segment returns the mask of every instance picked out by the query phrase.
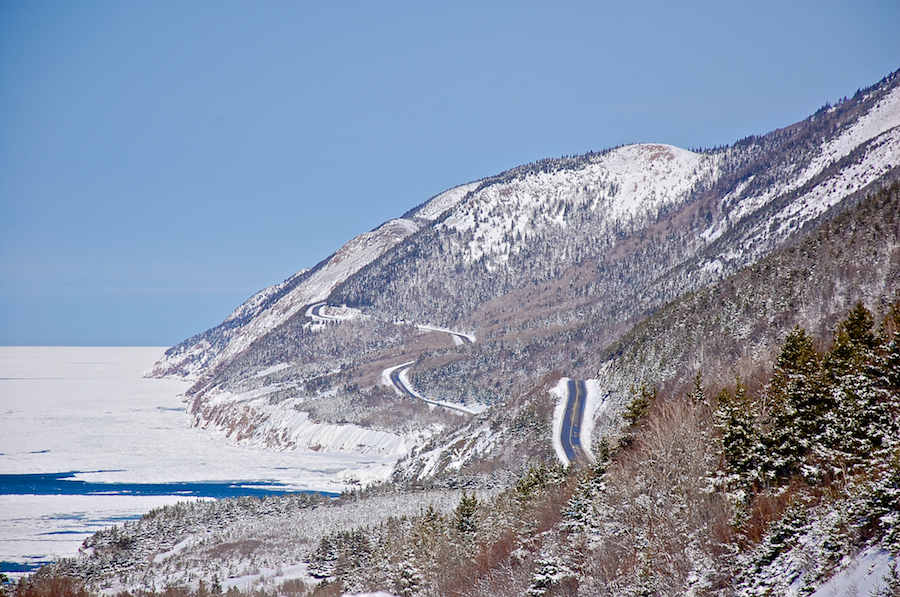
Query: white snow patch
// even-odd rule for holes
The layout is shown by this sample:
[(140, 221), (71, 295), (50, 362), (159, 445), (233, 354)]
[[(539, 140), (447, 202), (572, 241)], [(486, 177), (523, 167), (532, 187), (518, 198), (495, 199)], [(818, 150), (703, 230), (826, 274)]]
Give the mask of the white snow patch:
[(552, 440), (554, 450), (561, 462), (566, 465), (570, 463), (561, 442), (561, 437), (563, 422), (568, 395), (568, 377), (563, 377), (558, 382), (550, 391), (550, 394), (557, 397), (557, 403), (554, 411), (552, 429)]
[(260, 378), (290, 367), (290, 363), (281, 363), (266, 368), (259, 371), (253, 376), (256, 378)]
[(194, 535), (188, 535), (185, 539), (178, 543), (170, 550), (156, 555), (153, 559), (153, 563), (158, 565), (175, 555), (176, 555), (194, 543)]
[(467, 194), (476, 188), (480, 183), (480, 181), (473, 182), (455, 187), (438, 195), (428, 202), (412, 215), (416, 217), (429, 220), (434, 220), (450, 209), (454, 208), (464, 199)]
[(854, 558), (849, 558), (843, 563), (842, 570), (836, 574), (827, 582), (813, 593), (811, 597), (841, 597), (853, 595), (860, 595), (865, 596), (874, 595), (886, 586), (886, 579), (890, 573), (890, 568), (895, 563), (889, 552), (877, 547), (871, 547)]
[(715, 260), (705, 262), (700, 268), (701, 274), (705, 274), (709, 275), (716, 276), (720, 275), (724, 268), (724, 264), (718, 259), (713, 259)]
[(727, 229), (727, 220), (723, 220), (720, 222), (716, 223), (712, 226), (701, 233), (700, 236), (706, 244), (712, 243), (725, 233)]
[(592, 451), (592, 437), (594, 429), (594, 422), (596, 418), (601, 412), (606, 410), (608, 403), (602, 398), (599, 381), (595, 379), (589, 379), (585, 381), (587, 393), (585, 401), (585, 406), (581, 426), (582, 450), (586, 453), (589, 458), (593, 460), (595, 456)]
[(280, 585), (288, 580), (297, 579), (307, 580), (309, 578), (308, 569), (308, 564), (302, 563), (288, 566), (281, 566), (276, 568), (266, 567), (260, 567), (258, 573), (245, 575), (227, 579), (221, 582), (222, 588), (226, 591), (232, 588), (245, 591), (253, 588), (257, 586), (269, 584)]
[(483, 425), (473, 432), (464, 430), (457, 432), (438, 446), (430, 450), (416, 455), (417, 460), (423, 463), (417, 477), (423, 479), (430, 477), (435, 473), (439, 463), (449, 455), (450, 461), (447, 465), (447, 469), (459, 470), (466, 462), (492, 449), (496, 442), (496, 436), (488, 425)]

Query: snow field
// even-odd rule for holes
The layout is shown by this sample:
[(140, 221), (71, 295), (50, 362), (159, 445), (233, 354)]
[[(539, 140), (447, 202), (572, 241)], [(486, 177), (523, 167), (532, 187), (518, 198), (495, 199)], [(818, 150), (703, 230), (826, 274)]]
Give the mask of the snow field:
[(811, 597), (840, 597), (854, 595), (866, 596), (879, 594), (887, 585), (886, 579), (890, 573), (894, 560), (888, 552), (878, 547), (872, 547), (852, 558), (847, 558), (843, 561), (841, 570), (811, 595)]
[(561, 443), (561, 436), (565, 411), (568, 395), (568, 377), (563, 377), (557, 383), (549, 392), (558, 399), (554, 411), (552, 426), (552, 438), (554, 451), (561, 462), (565, 465), (569, 465), (570, 463)]
[[(3, 414), (4, 430), (0, 437), (0, 470), (5, 474), (77, 472), (75, 479), (93, 483), (252, 482), (282, 484), (284, 489), (338, 492), (353, 485), (387, 478), (398, 456), (408, 451), (402, 437), (344, 426), (316, 426), (308, 422), (305, 415), (292, 411), (297, 420), (284, 423), (272, 417), (271, 426), (334, 449), (274, 451), (245, 443), (223, 442), (207, 431), (191, 427), (182, 397), (189, 384), (179, 379), (142, 379), (141, 372), (164, 352), (162, 348), (0, 347), (0, 410)], [(77, 495), (1, 495), (0, 500), (0, 560), (24, 563), (74, 556), (85, 536), (121, 520), (137, 517), (154, 508), (195, 498), (180, 496)], [(371, 446), (371, 454), (361, 454), (357, 449), (361, 443)], [(355, 452), (336, 452), (341, 445)]]
[[(565, 227), (567, 222), (562, 206), (568, 202), (577, 208), (585, 207), (593, 211), (602, 210), (608, 223), (632, 221), (682, 201), (701, 177), (715, 175), (719, 157), (709, 154), (698, 154), (668, 145), (645, 144), (625, 146), (600, 156), (596, 162), (577, 169), (530, 174), (521, 179), (486, 187), (456, 207), (438, 227), (464, 232), (471, 231), (475, 237), (468, 245), (467, 260), (473, 262), (487, 256), (492, 258), (494, 266), (505, 262), (511, 252), (519, 250), (510, 239), (533, 236), (548, 226)], [(551, 214), (545, 212), (546, 206), (556, 206)]]

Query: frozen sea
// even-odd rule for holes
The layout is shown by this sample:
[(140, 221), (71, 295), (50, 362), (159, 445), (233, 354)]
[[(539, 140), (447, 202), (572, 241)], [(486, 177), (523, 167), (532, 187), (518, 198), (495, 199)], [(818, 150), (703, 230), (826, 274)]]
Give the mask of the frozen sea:
[(349, 476), (366, 477), (366, 473), (393, 464), (393, 460), (365, 455), (303, 451), (278, 452), (242, 447), (216, 438), (190, 425), (183, 400), (188, 383), (171, 379), (147, 379), (142, 376), (164, 352), (164, 348), (132, 347), (0, 347), (0, 565), (4, 571), (15, 571), (76, 554), (83, 540), (98, 529), (137, 517), (154, 508), (185, 500), (303, 490), (338, 492), (346, 487), (339, 480)]

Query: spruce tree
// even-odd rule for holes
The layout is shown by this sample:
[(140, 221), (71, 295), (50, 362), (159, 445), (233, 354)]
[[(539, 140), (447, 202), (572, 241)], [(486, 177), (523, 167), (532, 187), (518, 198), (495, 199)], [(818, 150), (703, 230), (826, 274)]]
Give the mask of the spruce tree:
[(836, 454), (850, 469), (862, 467), (889, 442), (893, 427), (888, 391), (878, 383), (882, 376), (878, 366), (878, 353), (882, 343), (882, 337), (874, 332), (874, 317), (861, 303), (857, 304), (835, 330), (832, 348), (825, 360), (825, 367), (829, 388), (837, 400), (836, 423), (829, 442), (836, 450)]
[(762, 452), (757, 422), (757, 412), (752, 400), (747, 395), (745, 387), (738, 381), (734, 394), (727, 389), (723, 389), (716, 398), (716, 424), (721, 433), (722, 447), (721, 451), (728, 485), (743, 490), (747, 490), (760, 481), (759, 472)]
[(828, 414), (834, 410), (834, 399), (822, 390), (820, 359), (812, 339), (802, 327), (796, 326), (786, 337), (775, 366), (775, 372), (769, 388), (771, 404), (771, 427), (765, 441), (769, 452), (765, 466), (768, 479), (779, 482), (799, 472), (812, 473), (810, 469), (803, 469), (803, 465), (812, 448), (821, 440)]
[(478, 506), (478, 501), (474, 493), (469, 495), (464, 489), (460, 501), (455, 510), (455, 523), (457, 530), (463, 533), (474, 533), (477, 529), (476, 511)]

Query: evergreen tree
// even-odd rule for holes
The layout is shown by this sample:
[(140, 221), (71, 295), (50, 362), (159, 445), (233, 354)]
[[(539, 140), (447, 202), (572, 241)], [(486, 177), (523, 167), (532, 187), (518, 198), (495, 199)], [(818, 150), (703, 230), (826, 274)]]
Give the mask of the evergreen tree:
[[(820, 359), (812, 339), (802, 327), (796, 326), (786, 337), (775, 366), (775, 371), (769, 390), (771, 405), (771, 427), (766, 438), (768, 457), (764, 468), (769, 480), (780, 482), (801, 471), (802, 466), (811, 449), (819, 443), (826, 428), (826, 420), (834, 408), (834, 399), (822, 391)], [(814, 471), (804, 469), (807, 475)]]
[(702, 383), (702, 373), (699, 369), (694, 376), (694, 387), (692, 391), (688, 393), (688, 399), (696, 403), (706, 403), (706, 395)]
[(469, 494), (465, 491), (463, 491), (460, 501), (455, 510), (455, 525), (458, 530), (463, 533), (474, 533), (477, 529), (476, 512), (478, 505), (478, 501), (474, 494)]
[(640, 389), (636, 390), (632, 386), (631, 391), (634, 396), (633, 400), (627, 405), (623, 414), (623, 418), (628, 422), (630, 426), (636, 426), (641, 422), (647, 413), (651, 405), (657, 397), (659, 391), (654, 387), (649, 387), (642, 385)]
[(421, 570), (417, 566), (415, 562), (415, 555), (411, 550), (407, 550), (405, 556), (396, 568), (394, 584), (398, 596), (407, 597), (416, 594), (422, 586), (424, 581)]
[(825, 368), (830, 389), (837, 401), (837, 415), (836, 436), (831, 442), (844, 464), (852, 468), (862, 467), (876, 454), (882, 452), (896, 432), (893, 425), (889, 392), (879, 381), (883, 376), (878, 363), (878, 353), (882, 343), (882, 336), (874, 332), (874, 317), (861, 303), (857, 304), (835, 330), (832, 348), (825, 360)]
[(716, 398), (715, 423), (720, 430), (722, 446), (721, 451), (728, 484), (742, 490), (747, 490), (760, 481), (759, 472), (762, 459), (762, 445), (757, 423), (758, 417), (754, 403), (747, 395), (745, 387), (738, 381), (735, 392), (731, 393), (728, 389), (723, 389)]

